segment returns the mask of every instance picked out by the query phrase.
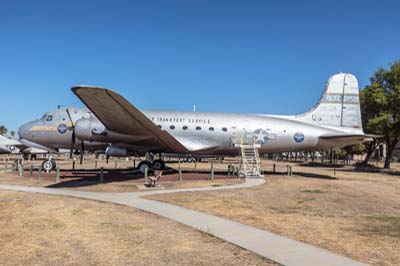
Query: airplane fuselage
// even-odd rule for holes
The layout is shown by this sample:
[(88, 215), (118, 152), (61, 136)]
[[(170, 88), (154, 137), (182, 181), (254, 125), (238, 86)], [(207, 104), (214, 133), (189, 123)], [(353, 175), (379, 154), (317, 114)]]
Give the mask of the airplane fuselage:
[[(242, 140), (254, 139), (260, 146), (259, 152), (262, 154), (266, 153), (296, 151), (307, 151), (331, 148), (338, 143), (321, 142), (319, 137), (328, 134), (344, 134), (342, 130), (324, 127), (294, 120), (290, 117), (279, 116), (234, 114), (218, 113), (184, 112), (170, 111), (142, 111), (146, 116), (156, 125), (174, 137), (194, 155), (199, 154), (237, 155), (239, 150), (237, 146)], [(149, 151), (158, 152), (170, 152), (161, 150), (157, 147), (147, 143), (148, 136), (142, 135), (135, 135), (135, 131), (128, 135), (113, 132), (105, 128), (103, 124), (87, 109), (78, 109), (74, 108), (71, 116), (76, 128), (76, 137), (85, 142), (85, 146), (90, 150), (104, 149), (110, 144), (133, 152), (142, 153)], [(68, 149), (71, 144), (72, 132), (67, 128), (71, 125), (65, 110), (58, 110), (47, 114), (40, 120), (33, 121), (22, 126), (18, 132), (21, 137), (45, 146), (49, 146), (59, 149)], [(79, 148), (80, 144), (78, 140), (74, 148)]]

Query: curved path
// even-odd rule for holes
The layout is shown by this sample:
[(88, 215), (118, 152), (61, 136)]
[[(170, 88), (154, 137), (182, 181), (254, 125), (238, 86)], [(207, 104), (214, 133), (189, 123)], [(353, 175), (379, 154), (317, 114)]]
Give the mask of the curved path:
[(135, 208), (162, 216), (210, 234), (241, 247), (249, 250), (283, 265), (290, 266), (358, 266), (367, 265), (316, 247), (259, 229), (216, 216), (166, 203), (141, 198), (141, 196), (167, 193), (203, 191), (244, 188), (259, 185), (266, 181), (263, 179), (247, 179), (244, 183), (233, 185), (214, 187), (156, 190), (152, 190), (141, 192), (110, 193), (106, 192), (92, 192), (62, 189), (37, 187), (6, 185), (0, 185), (0, 189), (68, 196), (93, 200), (108, 202), (130, 206)]

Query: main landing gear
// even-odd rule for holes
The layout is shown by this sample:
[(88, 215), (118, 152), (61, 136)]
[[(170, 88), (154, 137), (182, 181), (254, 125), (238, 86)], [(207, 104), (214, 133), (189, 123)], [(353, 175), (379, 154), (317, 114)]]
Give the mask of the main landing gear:
[(55, 160), (51, 157), (50, 158), (43, 161), (42, 164), (42, 168), (45, 170), (43, 171), (49, 172), (56, 169), (56, 164)]
[(145, 173), (145, 168), (147, 168), (150, 170), (161, 170), (165, 169), (165, 163), (163, 160), (159, 159), (157, 159), (152, 162), (148, 160), (144, 160), (140, 162), (137, 168), (141, 173)]

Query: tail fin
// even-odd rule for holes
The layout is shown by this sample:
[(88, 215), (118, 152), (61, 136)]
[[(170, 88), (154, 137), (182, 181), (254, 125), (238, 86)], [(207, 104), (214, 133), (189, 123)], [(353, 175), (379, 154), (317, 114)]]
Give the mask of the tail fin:
[(354, 75), (346, 73), (339, 73), (330, 77), (327, 83), (324, 91), (317, 105), (307, 112), (303, 114), (295, 116), (295, 119), (314, 124), (335, 127), (339, 127), (353, 129), (352, 131), (358, 131), (363, 132), (362, 127), (360, 105), (358, 81)]

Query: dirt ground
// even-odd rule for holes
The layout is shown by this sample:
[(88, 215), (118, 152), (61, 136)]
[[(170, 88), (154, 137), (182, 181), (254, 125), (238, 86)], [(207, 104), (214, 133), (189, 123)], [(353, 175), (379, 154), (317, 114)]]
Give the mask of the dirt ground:
[[(400, 176), (398, 172), (400, 165), (395, 163), (391, 172), (376, 173), (356, 172), (352, 166), (338, 167), (335, 176), (333, 168), (311, 163), (291, 163), (294, 173), (293, 177), (285, 174), (287, 162), (279, 162), (263, 161), (263, 169), (267, 172), (266, 177), (267, 183), (257, 187), (244, 189), (213, 192), (180, 193), (148, 196), (148, 198), (171, 203), (221, 216), (270, 231), (327, 249), (354, 259), (376, 265), (400, 265)], [(276, 174), (271, 174), (273, 162), (276, 164)]]
[(4, 266), (20, 265), (147, 265), (276, 265), (275, 263), (216, 238), (163, 218), (127, 207), (112, 204), (71, 198), (28, 193), (5, 191), (0, 191), (0, 264)]

